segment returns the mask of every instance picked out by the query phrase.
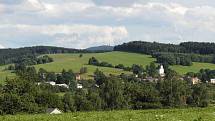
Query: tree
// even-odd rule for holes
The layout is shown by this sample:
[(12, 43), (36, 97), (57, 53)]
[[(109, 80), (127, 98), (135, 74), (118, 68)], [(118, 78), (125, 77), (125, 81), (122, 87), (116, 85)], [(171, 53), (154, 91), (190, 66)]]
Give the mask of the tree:
[(47, 73), (46, 77), (46, 81), (50, 82), (48, 81), (54, 81), (55, 82), (57, 78), (54, 72), (50, 72), (48, 73)]
[(93, 57), (89, 59), (88, 64), (90, 65), (94, 65), (98, 66), (100, 64), (98, 60), (94, 57)]
[(82, 58), (83, 56), (83, 54), (81, 54), (80, 53), (79, 58)]
[(205, 107), (207, 107), (209, 102), (208, 101), (208, 93), (207, 88), (205, 84), (201, 84), (197, 85), (194, 85), (192, 89), (193, 90), (191, 99), (193, 99), (189, 102), (192, 104), (196, 106)]
[(75, 102), (73, 94), (69, 93), (66, 93), (63, 97), (63, 103), (64, 107), (63, 105), (64, 112), (72, 112), (76, 110), (75, 106)]
[(190, 91), (187, 83), (185, 82), (187, 81), (181, 80), (164, 80), (163, 82), (159, 82), (158, 85), (158, 89), (160, 92), (161, 98), (162, 96), (162, 101), (161, 101), (164, 106), (172, 106), (170, 107), (181, 106), (186, 105), (186, 103), (187, 99), (190, 94)]
[(101, 86), (101, 93), (100, 93), (102, 100), (103, 98), (104, 104), (104, 108), (107, 109), (120, 109), (125, 107), (126, 103), (123, 93), (124, 89), (123, 81), (120, 79), (116, 77), (113, 77), (112, 75), (112, 77), (105, 79), (103, 84)]
[(87, 67), (82, 67), (80, 70), (80, 74), (82, 74), (87, 73), (88, 69), (87, 71)]
[(96, 69), (96, 71), (94, 73), (94, 80), (95, 80), (97, 85), (102, 85), (106, 79), (106, 77), (104, 73), (100, 71), (98, 70), (100, 69)]
[(213, 62), (215, 65), (215, 53), (213, 56)]
[(140, 65), (133, 64), (132, 66), (132, 70), (134, 74), (141, 74), (143, 71), (143, 67)]
[(151, 62), (149, 66), (146, 67), (146, 68), (148, 75), (154, 77), (158, 75), (158, 72), (156, 66), (154, 62)]

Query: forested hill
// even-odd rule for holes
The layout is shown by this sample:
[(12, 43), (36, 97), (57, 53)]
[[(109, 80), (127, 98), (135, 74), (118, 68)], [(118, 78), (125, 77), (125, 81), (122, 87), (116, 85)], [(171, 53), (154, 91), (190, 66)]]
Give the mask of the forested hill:
[(147, 54), (152, 54), (155, 52), (165, 52), (182, 53), (188, 53), (205, 54), (215, 54), (215, 43), (211, 43), (197, 42), (188, 42), (180, 43), (179, 45), (169, 44), (159, 43), (155, 42), (151, 43), (153, 42), (134, 41), (133, 42), (125, 43), (121, 45), (115, 46), (114, 49), (116, 51), (120, 51), (135, 52)]
[(0, 65), (3, 65), (13, 63), (19, 58), (27, 56), (37, 56), (43, 54), (47, 54), (64, 53), (74, 53), (84, 51), (84, 50), (73, 49), (60, 47), (44, 46), (35, 46), (33, 47), (28, 47), (13, 49), (0, 49)]

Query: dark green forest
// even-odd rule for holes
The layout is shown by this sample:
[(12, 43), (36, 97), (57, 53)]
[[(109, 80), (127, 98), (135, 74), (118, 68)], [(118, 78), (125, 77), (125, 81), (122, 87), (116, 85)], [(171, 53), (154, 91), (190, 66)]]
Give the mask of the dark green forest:
[(66, 53), (73, 53), (84, 52), (84, 50), (72, 49), (59, 47), (43, 46), (37, 46), (33, 47), (28, 47), (13, 49), (0, 49), (0, 65), (10, 64), (13, 63), (17, 63), (15, 62), (19, 61), (24, 58), (35, 58), (40, 55), (45, 54), (49, 54)]
[(165, 65), (176, 65), (191, 66), (192, 64), (192, 62), (200, 62), (215, 63), (215, 43), (194, 42), (187, 42), (181, 43), (177, 45), (173, 44), (168, 44), (153, 42), (133, 41), (134, 42), (125, 43), (121, 45), (115, 46), (114, 50), (116, 51), (120, 51), (133, 52), (146, 54), (151, 55), (156, 58), (157, 58), (158, 63), (161, 63)]

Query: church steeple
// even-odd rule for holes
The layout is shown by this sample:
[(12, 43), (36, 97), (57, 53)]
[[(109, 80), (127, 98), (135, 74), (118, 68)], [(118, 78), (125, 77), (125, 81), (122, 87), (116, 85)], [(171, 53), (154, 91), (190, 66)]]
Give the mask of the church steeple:
[(165, 76), (165, 71), (163, 65), (160, 65), (159, 74), (162, 78), (163, 77)]

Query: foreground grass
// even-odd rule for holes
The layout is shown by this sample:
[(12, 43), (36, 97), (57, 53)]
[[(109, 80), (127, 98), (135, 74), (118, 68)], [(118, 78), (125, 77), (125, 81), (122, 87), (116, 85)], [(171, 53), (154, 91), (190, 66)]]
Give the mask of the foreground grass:
[(86, 112), (68, 113), (57, 115), (50, 115), (46, 114), (36, 115), (29, 115), (3, 116), (0, 117), (0, 121), (215, 121), (215, 108), (206, 108), (202, 109), (196, 108), (194, 109), (169, 109), (149, 110), (145, 110), (135, 111), (131, 110), (123, 111), (119, 111), (99, 112)]

